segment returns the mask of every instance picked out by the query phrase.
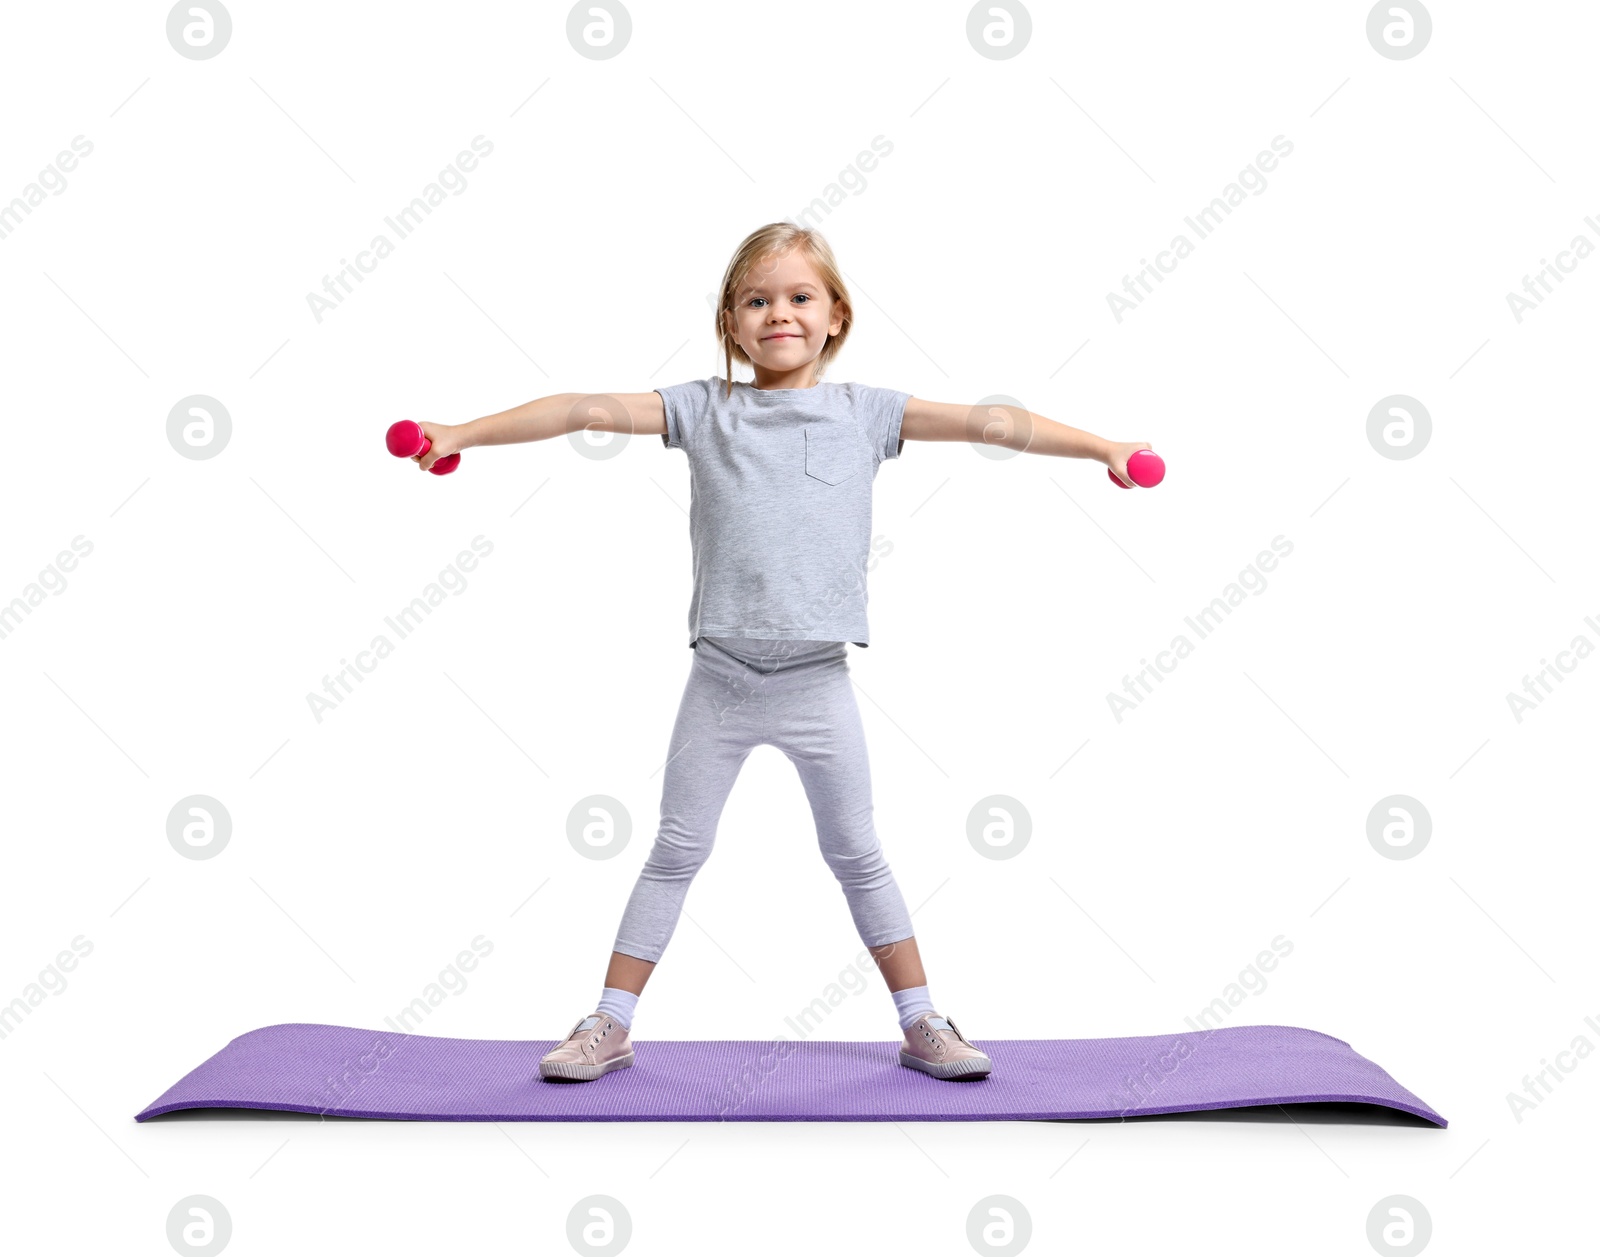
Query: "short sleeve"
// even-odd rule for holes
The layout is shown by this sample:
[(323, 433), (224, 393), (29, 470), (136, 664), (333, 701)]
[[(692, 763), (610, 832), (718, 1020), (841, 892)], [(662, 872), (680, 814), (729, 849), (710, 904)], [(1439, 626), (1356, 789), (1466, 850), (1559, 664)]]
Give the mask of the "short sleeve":
[(688, 450), (693, 445), (698, 418), (708, 413), (712, 403), (712, 391), (717, 379), (711, 378), (655, 389), (663, 401), (666, 429), (662, 437), (664, 447)]
[(847, 387), (850, 391), (853, 409), (864, 434), (872, 447), (877, 462), (898, 457), (905, 443), (900, 434), (905, 407), (911, 396), (908, 392), (851, 382)]

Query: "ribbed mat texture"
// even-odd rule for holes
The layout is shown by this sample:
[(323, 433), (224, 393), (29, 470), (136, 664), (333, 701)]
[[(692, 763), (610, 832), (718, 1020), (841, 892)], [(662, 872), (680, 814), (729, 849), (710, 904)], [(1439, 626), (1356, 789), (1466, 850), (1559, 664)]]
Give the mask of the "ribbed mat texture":
[(1362, 1102), (1402, 1110), (1444, 1127), (1446, 1120), (1345, 1042), (1305, 1028), (1248, 1026), (1154, 1036), (1079, 1040), (975, 1039), (995, 1064), (983, 1081), (944, 1082), (898, 1064), (899, 1042), (638, 1040), (634, 1065), (579, 1084), (547, 1081), (538, 1075), (538, 1061), (557, 1041), (504, 1041), (433, 1037), (328, 1025), (295, 1023), (264, 1027), (239, 1036), (168, 1089), (135, 1120), (189, 1108), (247, 1108), (366, 1118), (463, 1121), (913, 1121), (1096, 1118), (1318, 1101)]

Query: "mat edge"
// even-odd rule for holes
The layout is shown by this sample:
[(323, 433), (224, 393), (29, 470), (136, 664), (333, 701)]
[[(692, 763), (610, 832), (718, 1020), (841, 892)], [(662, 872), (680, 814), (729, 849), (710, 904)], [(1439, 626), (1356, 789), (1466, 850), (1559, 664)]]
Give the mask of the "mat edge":
[(195, 1109), (286, 1112), (373, 1121), (460, 1122), (774, 1122), (782, 1123), (805, 1122), (989, 1121), (998, 1122), (1035, 1121), (1102, 1121), (1107, 1119), (1237, 1110), (1307, 1103), (1354, 1103), (1406, 1113), (1447, 1130), (1448, 1120), (1426, 1108), (1364, 1096), (1317, 1094), (1226, 1103), (1167, 1106), (1136, 1110), (1111, 1110), (1077, 1113), (1046, 1112), (1005, 1114), (886, 1114), (881, 1116), (853, 1115), (842, 1117), (765, 1115), (741, 1118), (683, 1115), (645, 1117), (631, 1114), (559, 1115), (549, 1116), (524, 1114), (456, 1116), (387, 1113), (317, 1108), (302, 1105), (267, 1103), (181, 1102), (157, 1106), (135, 1115), (137, 1124), (172, 1112)]
[[(1160, 1039), (1183, 1036), (1210, 1036), (1261, 1030), (1286, 1030), (1327, 1039), (1355, 1051), (1350, 1042), (1311, 1028), (1281, 1023), (1221, 1026), (1208, 1030), (1179, 1030), (1143, 1035), (1013, 1039), (988, 1036), (972, 1041), (993, 1043), (1044, 1042), (1100, 1043), (1134, 1039)], [(532, 1046), (559, 1043), (561, 1039), (503, 1039), (419, 1034), (403, 1031), (386, 1031), (334, 1023), (289, 1022), (257, 1027), (242, 1033), (229, 1040), (220, 1051), (253, 1036), (286, 1029), (330, 1030), (423, 1039), (433, 1042)], [(705, 1043), (766, 1044), (780, 1039), (729, 1040), (717, 1038), (695, 1039), (651, 1039), (647, 1041), (668, 1045)], [(804, 1042), (820, 1045), (855, 1045), (899, 1042), (880, 1038), (829, 1040), (806, 1038)]]

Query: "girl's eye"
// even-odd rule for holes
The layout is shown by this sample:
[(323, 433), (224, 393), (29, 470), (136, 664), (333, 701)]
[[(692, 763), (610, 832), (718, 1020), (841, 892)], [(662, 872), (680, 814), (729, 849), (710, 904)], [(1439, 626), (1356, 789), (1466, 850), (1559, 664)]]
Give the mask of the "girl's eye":
[[(796, 295), (796, 300), (802, 300), (808, 303), (812, 299), (809, 294), (801, 293)], [(758, 302), (763, 302), (767, 299), (761, 297), (751, 298), (750, 304), (753, 305)]]

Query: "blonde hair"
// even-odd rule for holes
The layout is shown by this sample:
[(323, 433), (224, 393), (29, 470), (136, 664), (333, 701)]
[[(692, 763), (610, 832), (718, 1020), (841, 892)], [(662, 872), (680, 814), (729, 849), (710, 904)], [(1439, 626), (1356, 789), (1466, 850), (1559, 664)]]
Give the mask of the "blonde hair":
[(829, 335), (815, 362), (815, 374), (819, 382), (827, 366), (844, 345), (853, 321), (853, 309), (848, 292), (828, 243), (817, 231), (786, 221), (770, 223), (749, 234), (738, 246), (725, 271), (715, 318), (717, 335), (723, 347), (726, 365), (725, 396), (731, 396), (733, 360), (752, 366), (752, 360), (736, 342), (727, 324), (735, 306), (736, 293), (763, 259), (772, 254), (783, 254), (798, 247), (818, 271), (843, 320), (840, 332)]

